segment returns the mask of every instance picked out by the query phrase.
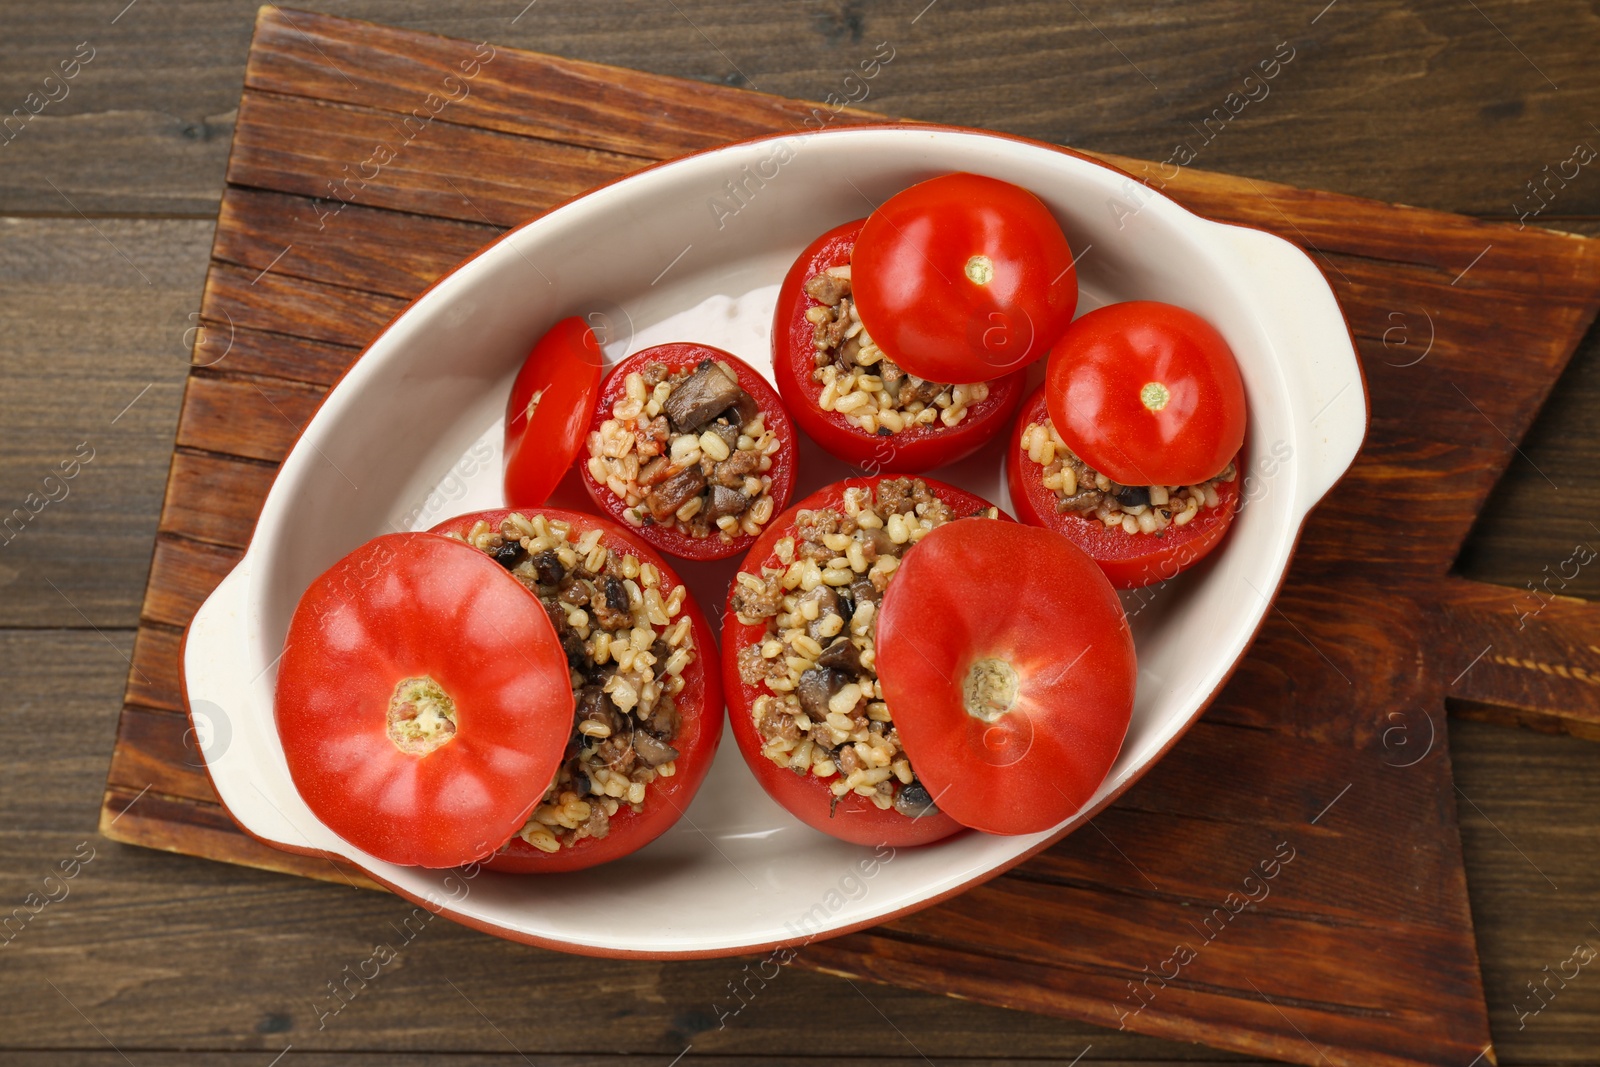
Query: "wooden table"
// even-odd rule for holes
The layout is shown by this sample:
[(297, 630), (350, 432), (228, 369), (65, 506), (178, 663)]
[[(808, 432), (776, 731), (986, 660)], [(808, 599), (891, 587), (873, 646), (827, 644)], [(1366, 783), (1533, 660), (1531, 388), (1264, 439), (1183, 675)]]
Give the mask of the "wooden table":
[[(19, 108), (0, 147), (0, 322), (6, 339), (0, 446), (0, 510), (50, 500), (20, 531), (0, 531), (0, 661), (13, 763), (0, 788), (0, 912), (53, 896), (24, 926), (0, 933), (0, 1058), (9, 1063), (168, 1063), (183, 1049), (199, 1062), (267, 1064), (292, 1044), (291, 1062), (592, 1063), (720, 1055), (725, 1060), (1134, 1062), (1230, 1059), (1208, 1050), (789, 970), (721, 1030), (713, 1006), (741, 968), (731, 960), (667, 965), (596, 962), (519, 949), (444, 923), (431, 924), (338, 1015), (318, 1015), (329, 990), (394, 933), (409, 908), (390, 898), (114, 845), (94, 835), (96, 812), (149, 554), (246, 47), (255, 11), (250, 4), (172, 0), (25, 3), (0, 11), (0, 116)], [(1168, 158), (1255, 64), (1289, 44), (1296, 56), (1271, 89), (1200, 150), (1197, 166), (1600, 235), (1600, 180), (1594, 163), (1547, 182), (1581, 143), (1600, 149), (1600, 74), (1592, 64), (1600, 23), (1590, 5), (1196, 2), (1137, 11), (1106, 4), (750, 4), (719, 2), (388, 4), (365, 1), (330, 7), (335, 13), (791, 95), (825, 97), (882, 40), (896, 50), (864, 106), (927, 119), (978, 125), (1157, 160)], [(1600, 949), (1600, 746), (1455, 720), (1449, 728), (1467, 865), (1497, 1051), (1503, 1064), (1594, 1063), (1600, 1040), (1600, 977), (1585, 969), (1542, 1008), (1529, 991), (1587, 940)], [(1593, 336), (1578, 355), (1460, 562), (1463, 573), (1520, 588), (1562, 572), (1578, 544), (1600, 549), (1600, 362)], [(1562, 592), (1593, 597), (1600, 588), (1600, 562), (1583, 566)]]

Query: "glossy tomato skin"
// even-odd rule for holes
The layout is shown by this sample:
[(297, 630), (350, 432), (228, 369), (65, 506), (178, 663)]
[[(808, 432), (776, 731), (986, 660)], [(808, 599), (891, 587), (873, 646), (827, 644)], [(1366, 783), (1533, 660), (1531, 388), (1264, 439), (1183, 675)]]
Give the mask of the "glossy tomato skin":
[[(684, 672), (685, 686), (675, 699), (681, 715), (680, 731), (672, 743), (680, 751), (676, 775), (650, 783), (644, 811), (636, 813), (624, 805), (610, 821), (610, 831), (605, 838), (586, 838), (555, 853), (544, 853), (514, 834), (482, 865), (490, 869), (515, 873), (555, 873), (588, 868), (634, 852), (667, 831), (687, 809), (708, 772), (722, 737), (724, 705), (716, 642), (702, 609), (691, 595), (684, 598), (682, 610), (693, 620), (691, 630), (697, 654)], [(439, 524), (433, 532), (466, 534), (479, 519), (496, 528), (512, 511), (567, 523), (579, 536), (598, 527), (602, 532), (601, 542), (611, 551), (621, 551), (656, 566), (664, 596), (683, 582), (656, 550), (623, 526), (595, 516), (553, 508), (517, 508), (470, 513)], [(544, 610), (533, 597), (535, 608)]]
[(877, 619), (877, 666), (886, 702), (908, 710), (896, 716), (902, 744), (923, 782), (951, 817), (971, 828), (999, 835), (1048, 832), (1085, 808), (1104, 779), (1124, 741), (1134, 701), (1137, 673), (1134, 642), (1116, 592), (1083, 551), (1055, 531), (1014, 523), (955, 522), (933, 529), (907, 555), (886, 590)]
[[(441, 868), (477, 860), (525, 821), (543, 789), (531, 783), (553, 776), (573, 712), (573, 698), (559, 641), (536, 598), (482, 552), (432, 533), (398, 533), (368, 541), (317, 578), (303, 594), (291, 620), (275, 688), (275, 721), (294, 785), (312, 811), (328, 828), (369, 854), (391, 863)], [(391, 705), (402, 682), (429, 679), (453, 702), (457, 713), (454, 734), (429, 752), (403, 751), (390, 734)]]
[(1029, 423), (1044, 423), (1049, 417), (1044, 386), (1025, 401), (1005, 455), (1007, 484), (1013, 509), (1021, 522), (1061, 532), (1092, 557), (1115, 588), (1123, 589), (1138, 588), (1171, 579), (1206, 556), (1223, 540), (1239, 506), (1241, 477), (1218, 485), (1219, 507), (1203, 509), (1183, 527), (1170, 526), (1160, 534), (1129, 534), (1120, 529), (1110, 529), (1096, 518), (1057, 511), (1055, 493), (1043, 485), (1042, 467), (1030, 461), (1020, 442)]
[(982, 381), (1023, 369), (1045, 355), (1071, 321), (1079, 298), (1073, 254), (1058, 222), (1036, 195), (1014, 184), (978, 174), (952, 173), (926, 180), (891, 197), (869, 216), (857, 240), (852, 279), (862, 323), (886, 355), (912, 374), (940, 382)]
[(1154, 301), (1130, 301), (1101, 307), (1074, 321), (1052, 350), (1047, 373), (1047, 401), (1051, 417), (1063, 440), (1091, 467), (1123, 485), (1195, 485), (1215, 477), (1242, 448), (1247, 420), (1245, 393), (1237, 363), (1223, 336), (1201, 316), (1178, 306)]
[(533, 507), (545, 503), (584, 442), (588, 412), (601, 382), (603, 359), (598, 340), (582, 318), (572, 317), (558, 322), (534, 346), (514, 382), (506, 409), (504, 487), (506, 502), (517, 507)]
[[(674, 371), (693, 368), (704, 359), (724, 362), (733, 368), (741, 388), (752, 397), (765, 417), (765, 425), (775, 433), (781, 445), (772, 458), (770, 494), (774, 503), (774, 515), (782, 511), (791, 497), (797, 472), (798, 446), (795, 426), (781, 397), (761, 374), (734, 355), (713, 347), (694, 343), (670, 343), (647, 348), (619, 362), (604, 380), (594, 405), (588, 431), (594, 434), (611, 415), (613, 405), (625, 395), (625, 380), (628, 374), (659, 363)], [(628, 528), (657, 549), (687, 560), (710, 560), (727, 558), (747, 551), (757, 538), (745, 533), (726, 542), (718, 535), (697, 538), (671, 527), (652, 525)], [(576, 466), (583, 484), (594, 504), (617, 523), (625, 525), (626, 503), (593, 477), (587, 466), (587, 447), (580, 450)]]
[(1023, 396), (1024, 373), (1017, 372), (989, 381), (989, 396), (972, 406), (957, 427), (919, 426), (888, 436), (874, 435), (850, 424), (845, 415), (820, 408), (821, 384), (811, 380), (814, 368), (813, 326), (805, 319), (805, 311), (820, 304), (803, 291), (805, 282), (828, 267), (850, 264), (852, 248), (865, 220), (857, 220), (828, 231), (811, 244), (790, 267), (779, 293), (773, 330), (773, 369), (778, 388), (800, 428), (833, 456), (870, 472), (892, 470), (915, 474), (961, 460), (1001, 432)]
[[(753, 721), (752, 707), (765, 689), (745, 684), (738, 671), (738, 651), (765, 638), (765, 623), (742, 624), (732, 606), (732, 582), (722, 626), (723, 676), (733, 736), (753, 775), (771, 797), (802, 822), (830, 836), (855, 844), (903, 847), (924, 844), (946, 838), (962, 827), (942, 811), (916, 818), (877, 808), (870, 800), (850, 792), (834, 806), (829, 780), (780, 768), (762, 754), (762, 741)], [(873, 488), (891, 474), (845, 479), (816, 491), (769, 524), (739, 569), (758, 574), (763, 568), (780, 566), (773, 549), (778, 541), (793, 534), (799, 511), (842, 507), (844, 490), (857, 487)], [(987, 510), (992, 505), (978, 496), (926, 477), (922, 481), (961, 516)]]

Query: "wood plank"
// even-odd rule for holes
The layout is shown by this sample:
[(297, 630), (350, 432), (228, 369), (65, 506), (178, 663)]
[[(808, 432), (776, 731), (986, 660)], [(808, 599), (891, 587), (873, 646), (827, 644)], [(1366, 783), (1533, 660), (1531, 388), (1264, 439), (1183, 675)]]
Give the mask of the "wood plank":
[[(1599, 95), (1583, 49), (1593, 13), (1577, 0), (1476, 10), (1444, 0), (1392, 0), (1337, 6), (1322, 18), (1252, 0), (1211, 0), (1176, 11), (1138, 7), (1068, 12), (1037, 0), (1005, 0), (973, 7), (943, 3), (918, 18), (920, 9), (847, 5), (751, 7), (736, 0), (696, 0), (673, 7), (646, 0), (623, 0), (592, 9), (544, 3), (508, 14), (448, 4), (404, 9), (412, 28), (682, 77), (816, 99), (847, 91), (844, 80), (881, 40), (897, 48), (896, 57), (869, 86), (868, 105), (887, 112), (1005, 130), (1162, 161), (1189, 143), (1207, 168), (1460, 211), (1511, 216), (1544, 165), (1557, 165), (1586, 137)], [(8, 8), (7, 62), (0, 86), (13, 108), (89, 34), (98, 52), (64, 100), (35, 117), (6, 150), (11, 161), (0, 178), (0, 211), (63, 211), (51, 179), (87, 212), (181, 212), (214, 217), (257, 2), (250, 0), (141, 4), (115, 23), (41, 0), (21, 0)], [(1195, 131), (1282, 41), (1298, 50), (1261, 101), (1251, 104), (1208, 140)], [(1580, 180), (1557, 192), (1550, 214), (1600, 214), (1600, 185)], [(382, 0), (350, 0), (338, 9), (347, 16), (394, 20), (397, 10)]]
[[(179, 447), (243, 457), (273, 463), (280, 461), (313, 414), (326, 392), (322, 387), (279, 379), (196, 373), (190, 380), (175, 438)], [(253, 525), (254, 515), (244, 517)]]
[(213, 227), (208, 222), (86, 220), (0, 218), (0, 286), (5, 292), (5, 385), (0, 391), (0, 515), (12, 524), (0, 527), (0, 625), (55, 626), (127, 626), (136, 620), (184, 373), (187, 314), (197, 306)]
[(233, 457), (206, 452), (179, 450), (174, 453), (167, 494), (159, 524), (160, 531), (179, 534), (192, 539), (233, 547), (245, 547), (254, 528), (253, 516), (258, 514), (277, 471), (274, 464), (245, 462)]
[(202, 602), (244, 554), (240, 550), (223, 548), (168, 535), (160, 535), (156, 539), (150, 570), (150, 583), (143, 609), (143, 620), (173, 627), (185, 627)]
[[(734, 1004), (730, 990), (760, 959), (675, 964), (612, 962), (597, 982), (592, 962), (510, 945), (454, 926), (431, 924), (382, 978), (319, 1031), (313, 1004), (324, 983), (367, 957), (410, 910), (391, 897), (94, 841), (92, 803), (102, 773), (124, 661), (93, 632), (0, 632), (0, 668), (20, 704), (54, 708), (56, 730), (23, 736), (10, 790), (0, 791), (1, 895), (15, 904), (83, 840), (98, 851), (66, 899), (9, 946), (0, 992), (11, 1006), (3, 1047), (8, 1064), (41, 1048), (122, 1062), (94, 1030), (43, 983), (48, 976), (136, 1063), (170, 1063), (178, 1054), (151, 1050), (200, 1048), (262, 1064), (293, 1043), (291, 1056), (403, 1062), (420, 1047), (449, 1049), (453, 1062), (518, 1055), (468, 1007), (439, 1001), (439, 975), (448, 975), (527, 1057), (541, 1064), (560, 1056), (668, 1061), (692, 1041), (694, 1056), (827, 1060), (855, 1057), (922, 1063), (874, 1004), (933, 1061), (1070, 1064), (1090, 1044), (1084, 1063), (1220, 1062), (1205, 1048), (857, 982), (870, 1004), (840, 978), (785, 968), (719, 1030), (717, 1010)], [(1566, 959), (1600, 906), (1600, 872), (1591, 861), (1600, 843), (1600, 746), (1461, 722), (1448, 731), (1459, 785), (1485, 815), (1462, 800), (1462, 827), (1501, 1063), (1586, 1066), (1600, 1017), (1600, 987), (1573, 981), (1520, 1031), (1515, 1008), (1530, 1004), (1525, 982)], [(1095, 850), (1122, 862), (1092, 831), (1064, 842), (1068, 862), (1090, 863)], [(566, 1010), (548, 1010), (527, 990), (570, 989)], [(1149, 870), (1129, 838), (1101, 819), (1113, 841)], [(829, 1006), (826, 1028), (795, 1023), (815, 1016), (817, 1003)], [(1551, 891), (1535, 866), (1561, 887)], [(148, 796), (118, 826), (138, 816)]]

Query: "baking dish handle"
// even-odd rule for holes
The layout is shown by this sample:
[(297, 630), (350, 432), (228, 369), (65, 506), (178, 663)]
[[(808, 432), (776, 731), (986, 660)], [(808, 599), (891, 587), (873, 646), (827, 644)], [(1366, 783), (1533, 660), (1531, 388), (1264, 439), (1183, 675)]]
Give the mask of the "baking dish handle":
[(1231, 225), (1221, 225), (1235, 251), (1238, 268), (1254, 292), (1262, 295), (1261, 306), (1280, 310), (1259, 320), (1279, 364), (1295, 417), (1293, 425), (1296, 511), (1303, 515), (1316, 505), (1349, 469), (1365, 437), (1368, 420), (1368, 400), (1364, 378), (1349, 326), (1326, 278), (1305, 251), (1290, 242), (1266, 231)]

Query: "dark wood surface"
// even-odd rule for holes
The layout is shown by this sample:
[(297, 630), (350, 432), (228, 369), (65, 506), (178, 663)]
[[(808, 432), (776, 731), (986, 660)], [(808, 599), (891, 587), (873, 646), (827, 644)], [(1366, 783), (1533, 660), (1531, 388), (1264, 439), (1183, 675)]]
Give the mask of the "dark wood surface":
[[(353, 961), (378, 937), (313, 890), (234, 872), (200, 875), (200, 864), (107, 848), (74, 883), (74, 897), (51, 907), (5, 950), (26, 963), (6, 968), (18, 1008), (5, 1035), (17, 1047), (102, 1049), (95, 1025), (123, 1048), (278, 1049), (298, 1037), (296, 1057), (366, 1011), (377, 1011), (368, 1027), (319, 1047), (509, 1050), (474, 1013), (431, 1021), (417, 1009), (434, 1004), (438, 974), (478, 979), (457, 984), (517, 1046), (532, 1052), (656, 1052), (664, 1063), (693, 1041), (693, 1051), (753, 1056), (767, 1053), (933, 1057), (1025, 1056), (1070, 1060), (1092, 1041), (1087, 1059), (1166, 1058), (1208, 1054), (1072, 1026), (863, 986), (875, 1008), (847, 984), (787, 971), (765, 1005), (759, 1002), (719, 1033), (709, 1012), (721, 986), (739, 974), (721, 974), (709, 996), (679, 999), (693, 988), (693, 975), (719, 973), (707, 964), (645, 969), (503, 955), (503, 946), (474, 945), (418, 965), (412, 990), (365, 997), (318, 1032), (306, 1005), (293, 1012), (290, 1029), (268, 1013), (255, 1020), (236, 1005), (271, 998), (242, 962), (261, 955), (262, 939), (276, 930), (278, 959), (269, 973), (287, 990), (339, 974), (340, 955), (324, 956), (331, 929), (355, 938)], [(65, 217), (8, 222), (2, 247), (8, 290), (20, 299), (9, 310), (5, 478), (19, 498), (79, 441), (98, 433), (96, 458), (72, 484), (72, 496), (49, 507), (3, 557), (6, 622), (59, 628), (40, 633), (19, 630), (7, 635), (6, 677), (15, 679), (19, 723), (48, 708), (50, 729), (26, 736), (21, 763), (32, 769), (12, 779), (3, 794), (10, 817), (5, 883), (19, 899), (85, 836), (83, 798), (93, 793), (109, 749), (109, 721), (86, 695), (101, 659), (101, 695), (114, 694), (104, 678), (125, 670), (145, 551), (156, 520), (162, 450), (169, 445), (176, 386), (182, 372), (171, 356), (195, 303), (210, 226), (182, 219), (86, 220), (61, 205), (48, 210)], [(1487, 987), (1502, 1062), (1587, 1062), (1596, 1000), (1581, 978), (1518, 1029), (1517, 1008), (1533, 1004), (1521, 984), (1569, 957), (1594, 914), (1595, 795), (1592, 750), (1572, 741), (1459, 724), (1452, 732), (1462, 794), (1462, 817)], [(1526, 133), (1525, 112), (1506, 113), (1506, 100), (1523, 100), (1540, 120), (1534, 126), (1584, 114), (1583, 42), (1593, 40), (1593, 14), (1554, 5), (1537, 15), (1532, 43), (1570, 57), (1560, 91), (1524, 87), (1511, 63), (1489, 61), (1489, 27), (1451, 37), (1442, 30), (1459, 26), (1452, 11), (1384, 9), (1387, 23), (1371, 21), (1371, 7), (1328, 35), (1321, 83), (1327, 107), (1309, 114), (1300, 106), (1268, 143), (1279, 153), (1248, 172), (1271, 176), (1299, 144), (1299, 166), (1336, 166), (1339, 145), (1370, 136), (1369, 124), (1416, 131), (1426, 101), (1451, 101), (1435, 108), (1435, 144), (1478, 128), (1480, 150), (1469, 160), (1411, 140), (1409, 162), (1372, 147), (1347, 155), (1344, 184), (1275, 173), (1351, 191), (1374, 192), (1443, 207), (1475, 207), (1449, 200), (1474, 180), (1496, 189), (1488, 175), (1512, 156), (1482, 107)], [(1027, 19), (1048, 23), (1051, 12), (1025, 8), (949, 8), (957, 13), (936, 35), (912, 28), (918, 46), (932, 51), (918, 77), (945, 112), (872, 100), (869, 105), (929, 118), (965, 119), (950, 70), (978, 80), (999, 77), (1005, 91), (989, 90), (992, 107), (1079, 108), (1086, 119), (1103, 122), (1120, 107), (1122, 128), (1169, 129), (1210, 109), (1203, 89), (1152, 113), (1152, 100), (1106, 86), (1131, 40), (1143, 40), (1151, 57), (1174, 56), (1175, 23), (1089, 11), (1114, 48), (1085, 26), (1030, 35)], [(1470, 545), (1467, 567), (1516, 587), (1571, 554), (1572, 541), (1595, 512), (1592, 354), (1578, 360), (1526, 448), (1530, 465), (1512, 473)], [(612, 17), (610, 43), (634, 36), (638, 67), (670, 67), (675, 42), (708, 66), (724, 58), (691, 25), (731, 48), (735, 61), (765, 89), (766, 71), (810, 63), (818, 41), (848, 68), (853, 23), (864, 26), (864, 41), (876, 20), (904, 25), (912, 13), (876, 9), (796, 9), (786, 23), (731, 8), (683, 8), (688, 18), (667, 30), (658, 12), (590, 10), (601, 22)], [(1228, 78), (1205, 65), (1240, 49), (1269, 16), (1243, 18), (1237, 5), (1192, 5), (1184, 10), (1194, 77), (1223, 95)], [(182, 52), (175, 42), (180, 22), (162, 22), (165, 30), (142, 30), (146, 43), (169, 38), (165, 65), (145, 62), (143, 91), (160, 94), (222, 61), (194, 43), (204, 40), (202, 10), (175, 4), (159, 17), (184, 21)], [(115, 97), (93, 116), (124, 120), (123, 142), (106, 137), (62, 165), (89, 184), (151, 181), (126, 161), (137, 158), (140, 127), (126, 110), (140, 101)], [(608, 1021), (621, 1015), (629, 1024), (594, 1038), (595, 1027), (552, 1028), (548, 1015), (529, 1010), (522, 992), (568, 984), (592, 997), (620, 993), (626, 1007), (594, 1005)], [(1030, 56), (1009, 68), (993, 62), (1040, 37), (1040, 54), (1049, 57), (1053, 41), (1097, 63), (1082, 63), (1077, 103), (1063, 102), (1062, 82), (1020, 89), (1029, 74), (1052, 68)], [(47, 158), (5, 156), (7, 211), (35, 212), (25, 197), (28, 180), (49, 192)], [(1421, 67), (1366, 68), (1368, 56), (1400, 57), (1418, 27), (1440, 38)], [(59, 28), (87, 10), (69, 5), (38, 17), (66, 56), (78, 39)], [(1384, 191), (1364, 185), (1387, 173), (1370, 165), (1374, 154), (1408, 174), (1430, 177)], [(87, 214), (145, 209), (101, 200), (84, 204), (84, 189), (56, 182)], [(1491, 12), (1528, 52), (1529, 16)], [(96, 63), (88, 66), (72, 97), (56, 106), (74, 119)], [(1421, 70), (1446, 84), (1420, 95), (1404, 88)], [(1365, 26), (1366, 50), (1347, 40), (1341, 52), (1330, 43), (1354, 25)], [(430, 26), (470, 35), (475, 23), (436, 15)], [(156, 1010), (165, 994), (193, 1005), (188, 1016)], [(518, 25), (551, 11), (550, 33), (573, 11), (532, 8)], [(26, 18), (5, 47), (35, 48)], [(1593, 569), (1581, 572), (1566, 591), (1594, 594)], [(40, 117), (6, 148), (16, 153), (55, 111)], [(1483, 103), (1466, 91), (1488, 79), (1501, 96)], [(1580, 180), (1564, 191), (1543, 222), (1586, 188)], [(120, 863), (97, 899), (90, 892), (93, 876)], [(155, 7), (149, 0), (127, 12), (112, 29)], [(109, 421), (148, 383), (156, 383), (115, 423)], [(295, 391), (273, 397), (285, 422)], [(1222, 138), (1203, 166), (1225, 166)], [(735, 41), (770, 57), (762, 69)], [(1021, 117), (990, 124), (1030, 132)], [(829, 1007), (826, 1027), (815, 1023), (818, 1002)], [(194, 520), (226, 522), (224, 507)], [(1166, 82), (1137, 50), (1140, 68)], [(494, 34), (495, 42), (547, 44)], [(1557, 493), (1535, 473), (1535, 467), (1563, 488)], [(1411, 626), (1444, 625), (1433, 617), (1410, 621)], [(199, 252), (182, 274), (185, 247)], [(249, 893), (273, 886), (252, 908)], [(1246, 133), (1252, 116), (1247, 110), (1235, 128)], [(438, 942), (461, 946), (461, 930)], [(948, 10), (933, 7), (917, 27)], [(1333, 7), (1318, 27), (1350, 7)], [(76, 743), (64, 758), (61, 737)]]

